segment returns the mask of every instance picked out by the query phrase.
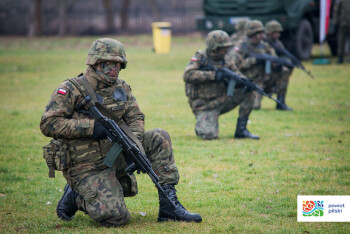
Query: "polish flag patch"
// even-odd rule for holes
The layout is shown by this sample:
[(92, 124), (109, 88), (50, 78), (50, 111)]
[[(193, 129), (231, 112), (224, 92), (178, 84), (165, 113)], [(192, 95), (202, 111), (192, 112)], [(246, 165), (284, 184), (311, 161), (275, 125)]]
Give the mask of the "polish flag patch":
[(197, 60), (197, 58), (196, 57), (192, 57), (191, 60), (192, 61), (196, 62)]
[(238, 46), (235, 46), (234, 49), (237, 53), (240, 49)]
[(65, 95), (67, 91), (65, 89), (59, 88), (57, 92), (58, 94)]

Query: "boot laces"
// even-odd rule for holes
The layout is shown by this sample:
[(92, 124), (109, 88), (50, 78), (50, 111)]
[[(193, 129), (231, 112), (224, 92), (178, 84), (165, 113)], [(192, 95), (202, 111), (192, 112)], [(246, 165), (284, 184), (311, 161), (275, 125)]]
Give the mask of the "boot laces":
[(167, 188), (165, 191), (165, 192), (170, 199), (170, 200), (174, 202), (175, 204), (176, 205), (184, 209), (185, 210), (186, 210), (183, 205), (182, 205), (178, 199), (176, 194), (177, 190), (174, 188)]

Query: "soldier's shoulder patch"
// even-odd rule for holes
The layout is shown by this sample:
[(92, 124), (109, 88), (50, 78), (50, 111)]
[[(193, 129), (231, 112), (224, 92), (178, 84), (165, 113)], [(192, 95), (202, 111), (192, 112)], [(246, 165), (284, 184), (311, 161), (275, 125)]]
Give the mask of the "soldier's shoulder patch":
[(68, 91), (62, 88), (59, 88), (57, 92), (58, 94), (65, 95), (67, 92)]
[(196, 62), (198, 59), (196, 57), (192, 57), (191, 60), (192, 62)]
[(237, 51), (241, 51), (240, 50), (239, 46), (235, 46), (234, 49), (234, 51), (239, 52)]

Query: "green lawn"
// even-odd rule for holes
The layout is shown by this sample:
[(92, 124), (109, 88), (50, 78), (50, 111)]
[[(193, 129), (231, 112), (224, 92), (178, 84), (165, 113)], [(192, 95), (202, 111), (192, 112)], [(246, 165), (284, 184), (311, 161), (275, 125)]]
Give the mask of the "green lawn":
[[(126, 47), (128, 62), (127, 68), (121, 72), (121, 78), (129, 83), (146, 117), (146, 129), (160, 127), (168, 131), (172, 138), (175, 155), (181, 178), (177, 187), (179, 199), (189, 211), (201, 213), (203, 223), (157, 223), (158, 205), (158, 194), (147, 175), (138, 175), (139, 195), (125, 200), (132, 216), (129, 224), (119, 228), (103, 228), (80, 211), (71, 222), (64, 222), (57, 218), (55, 209), (65, 183), (63, 176), (58, 172), (55, 179), (48, 178), (48, 170), (42, 156), (42, 146), (50, 140), (41, 134), (39, 124), (42, 113), (53, 90), (63, 81), (85, 71), (85, 60), (90, 45), (98, 37), (66, 38), (0, 38), (0, 149), (0, 231), (9, 233), (18, 232), (38, 233), (43, 232), (100, 232), (104, 233), (119, 232), (213, 232), (247, 232), (350, 233), (350, 223), (297, 223), (297, 195), (350, 195), (350, 62), (341, 66), (335, 65), (335, 58), (331, 58), (333, 64), (321, 66), (312, 65), (312, 60), (303, 62), (306, 68), (312, 70), (315, 80), (310, 79), (302, 70), (294, 70), (288, 91), (287, 102), (294, 112), (275, 111), (275, 103), (268, 99), (263, 99), (262, 110), (252, 112), (248, 129), (262, 138), (258, 141), (233, 139), (238, 113), (237, 109), (220, 117), (220, 136), (218, 140), (204, 141), (196, 137), (194, 131), (195, 119), (188, 105), (182, 77), (185, 66), (195, 51), (205, 47), (205, 41), (198, 36), (184, 37), (173, 37), (171, 54), (159, 55), (152, 52), (152, 38), (148, 35), (127, 37), (117, 37)], [(319, 47), (313, 49), (314, 58), (318, 56)], [(139, 212), (147, 212), (144, 217)]]

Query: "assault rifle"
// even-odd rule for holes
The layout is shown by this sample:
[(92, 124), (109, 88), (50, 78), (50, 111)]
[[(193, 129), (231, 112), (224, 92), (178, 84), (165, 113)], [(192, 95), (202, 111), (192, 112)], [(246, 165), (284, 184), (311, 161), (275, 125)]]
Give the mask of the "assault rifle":
[(281, 58), (274, 56), (266, 54), (262, 54), (249, 53), (248, 55), (249, 57), (253, 57), (257, 60), (269, 61), (277, 64), (289, 67), (294, 67), (294, 64), (290, 62), (283, 58)]
[(302, 70), (307, 74), (313, 79), (314, 79), (314, 76), (310, 73), (312, 72), (305, 69), (305, 68), (299, 59), (291, 53), (286, 49), (282, 47), (278, 46), (279, 45), (275, 42), (276, 43), (268, 41), (270, 42), (267, 42), (274, 48), (277, 54), (281, 56), (285, 56), (292, 60), (293, 66), (294, 67), (296, 67)]
[(227, 68), (217, 68), (210, 63), (208, 60), (207, 66), (202, 68), (204, 70), (212, 70), (216, 71), (219, 69), (224, 72), (223, 76), (227, 79), (228, 85), (227, 92), (227, 96), (233, 96), (234, 89), (237, 82), (245, 86), (246, 88), (244, 89), (249, 89), (255, 91), (260, 94), (267, 97), (272, 100), (279, 104), (282, 104), (277, 100), (272, 97), (272, 94), (267, 94), (264, 90), (264, 89), (257, 85), (255, 83), (248, 79), (237, 74), (231, 70)]
[[(109, 153), (104, 161), (104, 163), (111, 166), (117, 157), (122, 150), (126, 156), (126, 160), (129, 165), (125, 170), (128, 174), (132, 174), (135, 170), (139, 174), (140, 172), (148, 174), (159, 191), (164, 194), (171, 204), (176, 207), (173, 201), (171, 200), (158, 183), (159, 179), (158, 177), (152, 169), (152, 165), (151, 164), (144, 153), (138, 148), (134, 142), (130, 140), (120, 127), (117, 125), (115, 121), (104, 116), (99, 110), (95, 104), (94, 105), (91, 98), (88, 94), (83, 101), (78, 105), (84, 106), (90, 111), (95, 120), (101, 123), (108, 131), (108, 138), (113, 142), (115, 142), (110, 152), (114, 152), (114, 156)], [(108, 164), (108, 159), (110, 161)]]

